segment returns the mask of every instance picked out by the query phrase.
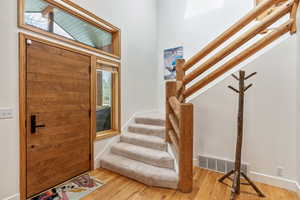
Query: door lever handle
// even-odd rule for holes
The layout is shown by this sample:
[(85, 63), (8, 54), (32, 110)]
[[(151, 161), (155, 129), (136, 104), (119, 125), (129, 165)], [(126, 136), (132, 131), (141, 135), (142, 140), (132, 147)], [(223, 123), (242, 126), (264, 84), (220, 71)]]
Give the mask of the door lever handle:
[(31, 133), (34, 134), (36, 133), (36, 129), (38, 128), (42, 128), (46, 127), (45, 124), (40, 125), (36, 125), (36, 115), (31, 115)]

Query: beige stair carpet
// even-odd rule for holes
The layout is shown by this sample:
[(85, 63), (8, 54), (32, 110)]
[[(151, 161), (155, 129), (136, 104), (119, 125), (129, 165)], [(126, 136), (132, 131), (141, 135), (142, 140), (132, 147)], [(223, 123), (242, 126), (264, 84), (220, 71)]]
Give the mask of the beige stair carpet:
[(161, 114), (152, 114), (144, 115), (135, 117), (134, 122), (128, 126), (128, 131), (121, 135), (119, 143), (113, 145), (109, 153), (102, 158), (100, 162), (101, 167), (115, 172), (151, 186), (155, 186), (176, 189), (178, 184), (178, 175), (175, 170), (175, 163), (174, 159), (167, 151), (167, 144), (164, 139), (165, 135), (165, 128), (164, 126), (165, 122)]
[(135, 122), (141, 124), (153, 125), (158, 126), (165, 126), (165, 120), (163, 118), (163, 114), (159, 114), (153, 113), (155, 114), (149, 114), (145, 116), (146, 115), (136, 116), (135, 118)]
[(166, 151), (167, 147), (167, 146), (166, 142), (162, 138), (155, 136), (150, 136), (142, 134), (134, 133), (127, 132), (127, 133), (122, 134), (120, 138), (121, 142), (128, 143), (139, 146), (141, 146), (158, 150), (165, 151)]
[(163, 138), (165, 137), (165, 127), (161, 126), (149, 125), (134, 123), (136, 124), (130, 124), (128, 127), (128, 131), (134, 133), (138, 133), (147, 135), (152, 136), (157, 136)]
[(170, 155), (169, 153), (165, 151), (161, 151), (134, 145), (127, 143), (120, 142), (112, 146), (111, 151), (113, 153), (117, 155), (121, 156), (134, 160), (136, 160), (144, 162), (144, 163), (159, 167), (165, 168), (174, 169), (174, 160)]

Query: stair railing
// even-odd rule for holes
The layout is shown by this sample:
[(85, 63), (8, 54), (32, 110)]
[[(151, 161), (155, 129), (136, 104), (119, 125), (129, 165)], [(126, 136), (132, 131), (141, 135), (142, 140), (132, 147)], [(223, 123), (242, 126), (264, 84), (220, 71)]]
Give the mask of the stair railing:
[[(209, 43), (205, 47), (186, 62), (184, 59), (178, 59), (176, 65), (176, 81), (166, 81), (166, 141), (173, 145), (177, 155), (179, 174), (179, 180), (178, 189), (183, 192), (191, 192), (193, 187), (193, 105), (189, 103), (185, 103), (186, 99), (239, 64), (247, 59), (289, 31), (292, 35), (297, 32), (296, 22), (296, 16), (299, 3), (299, 0), (290, 0), (286, 1), (280, 0), (265, 0), (214, 40)], [(218, 63), (236, 50), (259, 34), (262, 33), (269, 27), (287, 14), (290, 14), (289, 19), (284, 23), (276, 28), (272, 28), (266, 35), (253, 44), (248, 47), (202, 78), (194, 83), (191, 82), (213, 67)], [(276, 10), (262, 20), (230, 43), (211, 57), (187, 74), (187, 71), (233, 36), (240, 31), (263, 13), (274, 5), (278, 6)]]

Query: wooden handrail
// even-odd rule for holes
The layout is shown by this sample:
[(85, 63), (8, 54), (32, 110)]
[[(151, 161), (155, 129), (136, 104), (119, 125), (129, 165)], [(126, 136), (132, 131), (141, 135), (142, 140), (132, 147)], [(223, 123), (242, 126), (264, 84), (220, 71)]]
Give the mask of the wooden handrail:
[(295, 0), (291, 0), (281, 6), (274, 12), (252, 28), (239, 37), (227, 46), (218, 53), (213, 56), (190, 73), (184, 77), (183, 84), (185, 85), (192, 81), (193, 80), (198, 76), (212, 67), (227, 56), (229, 55), (244, 44), (253, 38), (258, 34), (267, 28), (283, 16), (290, 12), (292, 9)]
[[(177, 85), (177, 89), (176, 87), (177, 95), (175, 96), (180, 96), (182, 92), (185, 88), (184, 84), (182, 82), (184, 78), (185, 74), (185, 71), (183, 69), (185, 62), (185, 60), (183, 59), (177, 59), (176, 62), (176, 75)], [(181, 85), (180, 83), (181, 81)]]
[(180, 139), (180, 131), (178, 123), (175, 117), (171, 112), (169, 115), (169, 119), (171, 123), (173, 129), (176, 134), (176, 136), (178, 139), (179, 141)]
[(186, 71), (189, 69), (203, 58), (206, 56), (234, 35), (247, 25), (265, 11), (272, 6), (282, 1), (283, 0), (266, 0), (260, 4), (254, 9), (250, 11), (247, 15), (240, 19), (238, 22), (233, 25), (222, 34), (217, 37), (216, 39), (211, 42), (204, 48), (185, 63), (183, 70)]
[(291, 12), (290, 18), (295, 20), (294, 21), (294, 22), (291, 28), (291, 34), (292, 34), (296, 33), (297, 29), (296, 20), (297, 11), (299, 4), (299, 0), (295, 0), (294, 5)]
[[(182, 192), (191, 192), (193, 187), (193, 105), (184, 103), (185, 99), (215, 80), (239, 64), (265, 47), (284, 34), (290, 31), (292, 33), (296, 32), (296, 15), (298, 6), (300, 0), (292, 0), (286, 1), (273, 12), (260, 22), (233, 41), (206, 61), (193, 71), (186, 75), (186, 71), (218, 47), (269, 8), (274, 5), (284, 0), (266, 0), (251, 11), (244, 17), (217, 38), (211, 42), (204, 48), (185, 63), (185, 59), (178, 59), (176, 65), (176, 81), (167, 81), (166, 86), (166, 141), (173, 144), (178, 161), (179, 167), (179, 176), (178, 189)], [(190, 82), (204, 72), (211, 68), (226, 57), (277, 21), (290, 12), (290, 19), (285, 23), (274, 29), (255, 43), (248, 47), (200, 80), (194, 83)]]
[(176, 83), (177, 87), (176, 88), (176, 93), (178, 97), (182, 92), (184, 90), (184, 86), (182, 81), (177, 81)]
[(173, 111), (177, 118), (178, 119), (180, 119), (181, 118), (180, 113), (180, 103), (176, 97), (174, 96), (173, 96), (169, 98), (169, 103)]
[[(172, 130), (172, 126), (170, 121), (169, 118), (169, 113), (173, 112), (171, 106), (169, 102), (169, 98), (173, 96), (176, 96), (176, 82), (172, 81), (167, 81), (165, 90), (166, 96), (165, 103), (166, 101), (165, 107), (166, 111), (165, 112), (165, 120), (166, 118), (165, 127), (165, 132), (168, 133), (169, 133), (170, 130)], [(172, 142), (170, 137), (169, 134), (166, 134), (166, 141), (168, 142)]]
[(171, 131), (167, 132), (168, 137), (170, 137), (170, 140), (173, 145), (174, 145), (176, 152), (179, 152), (179, 144), (178, 140), (175, 135), (175, 132), (173, 130), (169, 130)]
[(231, 69), (260, 50), (265, 47), (284, 34), (290, 31), (293, 24), (295, 20), (291, 19), (267, 35), (251, 46), (249, 47), (238, 55), (231, 59), (223, 65), (214, 71), (204, 78), (199, 81), (195, 84), (185, 90), (183, 94), (184, 98), (188, 97), (198, 90), (199, 90), (211, 82), (219, 77), (223, 74)]

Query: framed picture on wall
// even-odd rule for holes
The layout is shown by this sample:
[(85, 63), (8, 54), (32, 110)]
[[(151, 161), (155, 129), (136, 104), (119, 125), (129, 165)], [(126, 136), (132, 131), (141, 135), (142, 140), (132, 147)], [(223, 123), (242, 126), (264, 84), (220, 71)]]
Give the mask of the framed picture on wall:
[(164, 52), (164, 68), (165, 72), (164, 75), (164, 79), (167, 80), (176, 79), (176, 60), (178, 59), (182, 59), (183, 57), (183, 47), (181, 46), (179, 47), (169, 49), (165, 49)]

